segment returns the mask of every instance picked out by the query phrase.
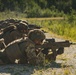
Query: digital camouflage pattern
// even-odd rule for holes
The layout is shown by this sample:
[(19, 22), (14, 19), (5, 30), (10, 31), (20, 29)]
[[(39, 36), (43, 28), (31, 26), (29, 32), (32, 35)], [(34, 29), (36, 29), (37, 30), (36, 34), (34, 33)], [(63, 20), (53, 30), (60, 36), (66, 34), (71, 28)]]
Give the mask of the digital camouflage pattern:
[[(44, 64), (45, 57), (43, 53), (41, 52), (43, 51), (37, 48), (35, 48), (35, 44), (29, 37), (24, 38), (26, 39), (19, 39), (8, 44), (6, 48), (5, 47), (4, 51), (0, 53), (0, 58), (3, 62), (4, 63), (6, 64), (11, 63), (23, 64), (27, 63), (26, 64), (38, 65), (39, 64)], [(41, 37), (42, 35), (42, 38), (40, 38), (44, 40), (43, 36), (43, 32), (39, 30), (33, 30), (32, 34), (33, 33), (36, 31), (37, 31), (37, 33), (41, 34), (39, 36)], [(31, 34), (31, 31), (30, 31), (28, 36)], [(39, 50), (38, 52), (36, 51)], [(17, 59), (17, 63), (16, 61)]]
[[(4, 54), (3, 54), (4, 56), (2, 56), (0, 55), (0, 57), (4, 57), (4, 56), (7, 56), (7, 58), (5, 57), (4, 59), (0, 58), (1, 59), (6, 62), (3, 62), (4, 63), (7, 64), (7, 63), (17, 63), (17, 64), (32, 64), (33, 65), (43, 64), (45, 59), (44, 54), (42, 52), (39, 52), (39, 54), (37, 56), (35, 52), (36, 49), (35, 49), (35, 45), (33, 41), (30, 40), (29, 38), (26, 38), (25, 40), (23, 39), (24, 40), (20, 39), (20, 40), (17, 40), (11, 43), (5, 48), (4, 52), (3, 52)], [(18, 60), (18, 62), (15, 61)], [(1, 54), (1, 53), (0, 53)], [(6, 59), (5, 58), (6, 58)], [(9, 59), (9, 60), (8, 59)], [(7, 61), (8, 60), (8, 61)]]
[(43, 64), (44, 60), (45, 60), (44, 55), (41, 51), (36, 55), (36, 52), (35, 45), (31, 40), (27, 39), (28, 40), (29, 40), (27, 45), (28, 45), (27, 49), (26, 50), (28, 61), (29, 64), (34, 64), (32, 65), (36, 64), (34, 65)]

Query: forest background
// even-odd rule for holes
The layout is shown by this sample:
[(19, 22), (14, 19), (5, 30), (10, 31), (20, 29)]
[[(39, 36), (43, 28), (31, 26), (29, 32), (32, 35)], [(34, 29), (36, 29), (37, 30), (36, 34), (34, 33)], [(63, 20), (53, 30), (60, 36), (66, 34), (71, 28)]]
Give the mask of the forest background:
[[(2, 20), (10, 18), (22, 19), (27, 20), (31, 23), (33, 23), (41, 26), (45, 29), (56, 34), (64, 37), (70, 40), (72, 40), (76, 41), (76, 0), (0, 0), (0, 20)], [(55, 19), (46, 19), (48, 18), (57, 18)], [(35, 18), (33, 20), (29, 19), (31, 18)], [(61, 16), (61, 19), (56, 19), (59, 18), (60, 18)], [(39, 18), (39, 20), (36, 19)]]

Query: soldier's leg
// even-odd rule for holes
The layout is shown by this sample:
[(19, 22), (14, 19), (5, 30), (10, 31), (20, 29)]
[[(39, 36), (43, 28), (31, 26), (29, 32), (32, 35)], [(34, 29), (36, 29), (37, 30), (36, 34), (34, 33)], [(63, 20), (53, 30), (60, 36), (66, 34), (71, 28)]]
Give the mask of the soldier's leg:
[(2, 57), (3, 53), (1, 52), (0, 52), (0, 65), (6, 64), (2, 61)]
[(0, 58), (0, 65), (4, 65), (5, 64)]
[(10, 64), (11, 63), (6, 54), (4, 53), (6, 52), (0, 52), (0, 57), (1, 61), (5, 64)]

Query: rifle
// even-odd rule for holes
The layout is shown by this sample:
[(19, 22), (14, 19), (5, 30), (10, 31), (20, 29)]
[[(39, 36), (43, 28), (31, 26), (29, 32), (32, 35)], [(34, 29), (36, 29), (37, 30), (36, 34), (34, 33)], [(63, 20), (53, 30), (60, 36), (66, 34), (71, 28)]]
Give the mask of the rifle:
[(55, 42), (55, 39), (46, 39), (44, 43), (41, 45), (36, 45), (36, 48), (38, 48), (42, 49), (42, 52), (47, 55), (48, 55), (48, 54), (51, 48), (52, 56), (52, 57), (55, 61), (57, 55), (59, 55), (63, 53), (64, 53), (64, 47), (70, 47), (72, 45), (76, 45), (76, 43), (69, 42), (68, 40), (64, 41)]
[(76, 43), (69, 42), (68, 40), (65, 41), (55, 42), (55, 39), (46, 39), (46, 41), (41, 45), (36, 45), (36, 48), (48, 48), (53, 49), (57, 49), (61, 47), (70, 47), (70, 45), (76, 45)]

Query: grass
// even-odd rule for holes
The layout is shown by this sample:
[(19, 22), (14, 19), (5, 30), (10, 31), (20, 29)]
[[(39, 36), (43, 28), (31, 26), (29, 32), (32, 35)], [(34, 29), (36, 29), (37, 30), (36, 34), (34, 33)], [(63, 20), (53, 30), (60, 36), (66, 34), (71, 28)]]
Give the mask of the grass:
[(74, 16), (68, 17), (68, 16), (64, 18), (65, 17), (59, 17), (45, 18), (26, 18), (26, 14), (22, 14), (18, 12), (12, 12), (8, 11), (6, 12), (1, 12), (0, 15), (0, 20), (4, 20), (9, 18), (13, 18), (23, 20), (27, 20), (29, 24), (30, 23), (35, 24), (43, 27), (43, 29), (48, 31), (48, 32), (52, 34), (52, 33), (58, 36), (62, 36), (63, 38), (68, 39), (72, 41), (76, 41), (76, 28), (75, 30), (76, 26), (76, 20), (75, 22), (76, 16)]
[(58, 36), (61, 36), (66, 39), (72, 41), (76, 41), (76, 22), (74, 21), (70, 23), (68, 20), (27, 20), (31, 23), (33, 23), (43, 27), (43, 29), (51, 33), (52, 35), (52, 33)]
[[(66, 22), (62, 21), (66, 19), (63, 17), (59, 17), (45, 18), (26, 18), (26, 14), (24, 14), (17, 12), (13, 12), (7, 11), (5, 12), (1, 12), (0, 15), (0, 20), (4, 20), (9, 18), (13, 18), (22, 20), (26, 20), (30, 23), (32, 23), (43, 27), (45, 29), (43, 30), (48, 30), (48, 32), (50, 32), (51, 34), (51, 32), (58, 35), (65, 36), (68, 38), (70, 38), (70, 37), (75, 39), (74, 35), (76, 34), (74, 30), (76, 29), (73, 30), (73, 28), (70, 30), (73, 32), (70, 32), (69, 36), (68, 33), (69, 29), (68, 31), (69, 28), (67, 26), (69, 25), (64, 26), (66, 23)], [(65, 27), (65, 30), (63, 30), (63, 26)], [(67, 32), (67, 34), (65, 33), (64, 35), (64, 32)], [(74, 28), (75, 28), (75, 27), (74, 26)]]

